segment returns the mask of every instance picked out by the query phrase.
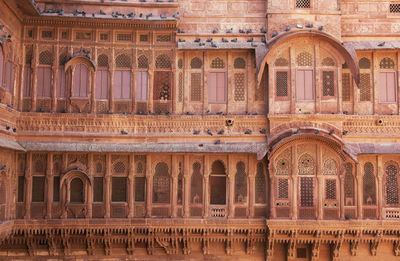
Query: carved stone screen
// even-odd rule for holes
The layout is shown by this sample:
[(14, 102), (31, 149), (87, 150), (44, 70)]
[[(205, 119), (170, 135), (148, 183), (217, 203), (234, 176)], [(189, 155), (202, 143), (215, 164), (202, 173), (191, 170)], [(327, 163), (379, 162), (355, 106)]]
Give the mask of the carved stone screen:
[(314, 202), (313, 193), (313, 182), (314, 178), (310, 177), (304, 177), (300, 178), (300, 206), (303, 207), (312, 207)]
[(374, 169), (373, 164), (369, 162), (364, 165), (363, 187), (363, 201), (364, 205), (375, 205), (376, 203), (376, 185), (375, 187), (376, 181), (375, 183)]
[(257, 168), (257, 173), (255, 179), (255, 203), (264, 204), (266, 201), (266, 189), (265, 191), (266, 185), (264, 171), (264, 167), (262, 163), (258, 163)]
[(350, 101), (351, 95), (351, 78), (350, 73), (342, 73), (342, 100), (345, 101)]
[(330, 200), (335, 200), (336, 198), (336, 180), (326, 180), (325, 183), (325, 199)]
[(158, 163), (155, 169), (155, 174), (153, 178), (153, 203), (169, 203), (170, 201), (170, 177), (168, 172), (168, 168), (167, 164), (163, 163)]
[(225, 168), (224, 164), (220, 161), (218, 160), (213, 162), (211, 167), (210, 184), (210, 204), (221, 205), (225, 205), (226, 203), (226, 177)]
[(347, 163), (346, 166), (346, 172), (344, 182), (344, 187), (345, 205), (348, 206), (354, 206), (355, 202), (354, 195), (354, 178), (352, 174), (353, 170), (353, 167), (351, 163)]
[(288, 199), (289, 197), (289, 184), (288, 179), (278, 179), (278, 199)]
[(172, 73), (170, 72), (162, 71), (158, 71), (154, 73), (154, 84), (153, 99), (156, 100), (171, 100), (171, 89)]
[(334, 85), (334, 72), (332, 71), (325, 71), (324, 70), (322, 79), (323, 81), (323, 96), (335, 96), (335, 92), (333, 91), (335, 90)]
[(368, 73), (361, 73), (360, 76), (360, 101), (370, 101), (371, 99), (371, 87), (370, 74)]
[(84, 203), (84, 189), (82, 180), (78, 178), (75, 178), (71, 181), (70, 186), (70, 202), (73, 203)]
[(386, 169), (386, 204), (389, 205), (398, 205), (399, 203), (398, 179), (398, 172), (397, 168), (393, 165), (389, 165)]
[(24, 193), (25, 177), (23, 176), (18, 176), (18, 196), (17, 201), (20, 202), (24, 202)]
[(287, 97), (288, 95), (288, 72), (286, 71), (280, 71), (276, 72), (276, 96), (279, 97)]
[(235, 184), (235, 203), (245, 203), (247, 200), (247, 177), (245, 173), (245, 165), (243, 162), (239, 162), (236, 166)]
[(60, 200), (60, 176), (54, 176), (53, 179), (53, 202), (59, 202)]
[(191, 179), (191, 203), (198, 204), (198, 203), (202, 203), (203, 195), (203, 187), (202, 176), (200, 172), (201, 167), (200, 163), (197, 162), (193, 164), (193, 171)]
[(101, 177), (96, 177), (94, 178), (93, 187), (93, 201), (96, 202), (103, 202), (103, 178)]
[(135, 201), (138, 202), (144, 202), (145, 200), (145, 186), (146, 178), (144, 177), (135, 177)]
[(44, 202), (45, 184), (45, 177), (43, 176), (41, 177), (33, 177), (32, 180), (32, 202)]
[(126, 202), (127, 198), (127, 179), (124, 177), (113, 177), (112, 180), (112, 202)]

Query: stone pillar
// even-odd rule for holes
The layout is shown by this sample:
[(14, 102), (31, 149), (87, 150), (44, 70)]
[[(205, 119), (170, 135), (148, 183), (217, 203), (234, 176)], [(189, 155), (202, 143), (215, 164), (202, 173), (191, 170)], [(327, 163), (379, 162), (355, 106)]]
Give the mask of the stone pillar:
[(316, 185), (316, 190), (314, 190), (318, 193), (315, 195), (314, 194), (315, 198), (316, 204), (314, 204), (317, 209), (317, 219), (319, 220), (323, 219), (323, 197), (324, 193), (323, 184), (324, 178), (323, 180), (323, 175), (321, 166), (323, 166), (322, 153), (321, 147), (319, 144), (317, 147), (316, 170), (317, 179), (316, 177), (317, 184)]
[(184, 167), (184, 172), (183, 170), (184, 176), (184, 184), (183, 188), (184, 198), (184, 217), (186, 218), (190, 217), (190, 183), (191, 185), (190, 166), (189, 157), (188, 155), (184, 155)]
[(346, 167), (344, 162), (340, 170), (339, 181), (339, 192), (338, 194), (340, 198), (340, 219), (343, 220), (344, 220), (345, 216), (345, 204), (344, 197), (345, 199), (344, 183), (346, 171)]
[(31, 196), (32, 188), (32, 152), (28, 152), (27, 155), (27, 166), (25, 176), (25, 214), (24, 218), (26, 219), (30, 219), (31, 205), (32, 194)]
[(110, 154), (106, 154), (106, 164), (105, 183), (105, 198), (104, 202), (105, 212), (105, 218), (110, 218), (110, 212), (111, 194), (111, 156)]
[(253, 155), (252, 155), (248, 157), (248, 189), (249, 199), (248, 203), (249, 208), (248, 217), (250, 218), (254, 217), (254, 213), (255, 195), (255, 179), (257, 168), (256, 169), (257, 164), (256, 160), (255, 160)]
[(115, 64), (115, 60), (114, 49), (112, 49), (111, 60), (109, 71), (110, 82), (109, 87), (109, 109), (112, 113), (114, 109), (114, 102), (113, 104), (114, 99), (113, 95), (114, 85), (114, 76)]
[(177, 187), (178, 181), (178, 177), (179, 173), (177, 165), (177, 156), (173, 154), (172, 159), (171, 171), (172, 181), (172, 193), (171, 216), (174, 218), (178, 217), (177, 216), (177, 199), (178, 185)]
[(94, 183), (93, 174), (95, 169), (94, 164), (93, 156), (95, 156), (91, 153), (89, 153), (88, 156), (88, 162), (89, 176), (91, 180), (92, 183), (90, 185), (88, 182), (87, 187), (87, 209), (86, 218), (92, 218), (93, 212), (92, 213), (93, 203), (93, 189)]
[(53, 191), (53, 153), (48, 153), (47, 156), (47, 160), (46, 177), (47, 191), (46, 189), (47, 194), (45, 198), (46, 198), (46, 219), (50, 219), (52, 216), (52, 211)]
[(228, 216), (230, 218), (234, 218), (234, 212), (235, 208), (234, 203), (234, 198), (235, 176), (235, 172), (231, 168), (233, 161), (231, 153), (230, 155), (228, 155), (227, 169), (228, 173), (227, 172), (228, 184), (228, 190), (229, 188), (228, 197), (228, 207), (229, 211)]
[(96, 71), (94, 70), (90, 70), (90, 74), (89, 81), (90, 85), (89, 86), (91, 91), (90, 94), (90, 111), (91, 113), (95, 113), (96, 110), (95, 95)]
[(358, 163), (357, 163), (355, 167), (356, 167), (356, 179), (355, 177), (356, 185), (357, 190), (356, 188), (355, 194), (357, 198), (357, 215), (358, 219), (362, 219), (363, 218), (362, 211), (362, 205), (363, 199), (362, 194), (363, 190), (362, 177), (362, 165)]
[(36, 43), (33, 48), (33, 53), (34, 53), (33, 57), (32, 66), (32, 74), (31, 76), (32, 80), (32, 84), (31, 101), (31, 112), (35, 112), (36, 111), (37, 95), (37, 70), (39, 54), (38, 46)]
[[(293, 220), (297, 220), (298, 216), (298, 207), (299, 207), (297, 202), (298, 200), (298, 178), (297, 157), (297, 153), (296, 146), (292, 146), (291, 149), (291, 164), (292, 168), (291, 169), (291, 173), (292, 187), (291, 192), (289, 195), (292, 199), (292, 218)], [(271, 185), (272, 194), (275, 189)]]
[(55, 58), (54, 60), (55, 62), (52, 67), (52, 73), (53, 81), (51, 93), (51, 112), (56, 112), (57, 108), (57, 98), (56, 100), (57, 94), (58, 76), (59, 57), (59, 45), (56, 45), (55, 48)]
[(148, 72), (148, 106), (148, 110), (153, 111), (153, 97), (154, 79), (154, 69), (150, 68)]
[[(20, 66), (20, 70), (19, 75), (20, 73), (20, 79), (19, 84), (20, 88), (18, 90), (17, 99), (18, 103), (16, 107), (15, 105), (17, 104), (14, 104), (14, 107), (18, 109), (20, 111), (22, 111), (23, 105), (23, 98), (24, 80), (25, 76), (24, 74), (26, 63), (26, 58), (25, 60), (26, 54), (26, 48), (23, 44), (22, 47), (22, 59)], [(1, 83), (0, 85), (1, 87)]]
[(209, 156), (207, 155), (205, 155), (204, 160), (204, 188), (203, 186), (204, 193), (204, 214), (203, 218), (205, 218), (209, 217), (209, 206), (210, 202), (209, 195), (209, 177), (210, 171), (209, 160)]
[(377, 170), (376, 174), (377, 180), (377, 192), (376, 197), (378, 205), (378, 210), (377, 217), (378, 219), (382, 219), (383, 213), (384, 201), (383, 184), (384, 167), (383, 164), (382, 155), (378, 155), (377, 158)]
[(275, 219), (276, 217), (276, 211), (277, 211), (275, 202), (276, 202), (275, 194), (274, 191), (277, 187), (276, 185), (277, 179), (275, 176), (275, 171), (272, 163), (271, 162), (268, 166), (268, 172), (270, 175), (271, 193), (270, 192), (271, 207), (270, 214), (272, 219)]
[(152, 166), (151, 161), (152, 155), (150, 154), (147, 155), (146, 164), (146, 217), (151, 217), (151, 208), (152, 196), (151, 198), (152, 192), (152, 186), (151, 188), (152, 182)]
[(134, 161), (134, 154), (131, 154), (129, 157), (129, 164), (128, 183), (129, 184), (128, 191), (128, 210), (129, 208), (128, 218), (133, 218), (135, 214), (134, 211), (135, 206), (134, 205), (135, 182), (134, 171), (135, 162)]

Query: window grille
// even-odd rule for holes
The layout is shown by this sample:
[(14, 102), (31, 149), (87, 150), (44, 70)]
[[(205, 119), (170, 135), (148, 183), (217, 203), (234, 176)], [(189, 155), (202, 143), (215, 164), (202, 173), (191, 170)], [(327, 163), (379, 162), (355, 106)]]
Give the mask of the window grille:
[(328, 57), (327, 57), (323, 59), (321, 64), (323, 65), (321, 66), (335, 66), (335, 62), (332, 58)]
[(84, 192), (83, 183), (81, 179), (79, 178), (75, 178), (71, 181), (70, 186), (70, 202), (73, 203), (84, 203)]
[(370, 74), (368, 73), (361, 73), (360, 78), (360, 101), (370, 101), (371, 99), (371, 89)]
[(156, 59), (156, 68), (163, 69), (170, 69), (171, 67), (171, 63), (170, 58), (166, 55), (159, 55)]
[(386, 204), (389, 205), (395, 205), (399, 204), (398, 182), (398, 172), (397, 168), (393, 165), (389, 165), (386, 169)]
[(183, 60), (180, 58), (178, 61), (178, 68), (181, 69), (183, 68)]
[(198, 161), (193, 164), (193, 171), (191, 179), (191, 203), (197, 204), (202, 203), (203, 195), (203, 182), (202, 176), (200, 171), (201, 169), (201, 165)]
[(202, 60), (200, 58), (196, 57), (192, 59), (191, 62), (191, 68), (194, 69), (200, 69), (202, 66)]
[(217, 160), (218, 161), (214, 161), (211, 167), (211, 173), (214, 174), (225, 174), (225, 167), (223, 163), (221, 161)]
[(296, 61), (298, 66), (312, 66), (313, 60), (312, 55), (310, 53), (306, 52), (301, 52), (297, 57)]
[(276, 72), (276, 96), (279, 97), (287, 97), (288, 95), (288, 72), (286, 71), (280, 71)]
[(354, 197), (354, 178), (352, 173), (353, 171), (353, 167), (351, 163), (347, 163), (345, 169), (346, 167), (346, 172), (344, 182), (344, 187), (345, 205), (348, 206), (353, 206), (355, 202)]
[(155, 169), (155, 173), (153, 179), (153, 203), (169, 203), (170, 201), (170, 177), (168, 171), (168, 167), (166, 163), (161, 162), (156, 165)]
[(201, 89), (202, 83), (202, 74), (200, 73), (191, 73), (191, 93), (190, 98), (191, 96), (191, 101), (200, 102), (202, 99), (202, 87)]
[(102, 54), (98, 56), (98, 66), (101, 67), (108, 67), (109, 64), (107, 55), (106, 54)]
[(148, 42), (149, 40), (149, 36), (146, 34), (142, 34), (141, 36), (140, 34), (139, 40), (140, 38), (140, 42)]
[(96, 202), (103, 202), (103, 177), (94, 177), (93, 195), (93, 201)]
[(278, 179), (278, 199), (288, 199), (289, 197), (289, 184), (288, 179)]
[(276, 59), (274, 64), (275, 64), (276, 67), (284, 67), (289, 66), (289, 63), (287, 59), (281, 57), (277, 59)]
[(364, 166), (363, 187), (363, 201), (364, 205), (375, 205), (376, 203), (376, 189), (375, 185), (376, 183), (374, 173), (374, 168), (372, 164), (373, 163), (367, 162)]
[[(178, 182), (177, 186), (178, 184), (177, 199), (177, 205), (182, 205), (183, 203), (183, 175), (181, 172), (178, 176)], [(180, 165), (181, 167), (181, 163), (179, 163)]]
[(128, 55), (124, 54), (120, 54), (120, 55), (116, 57), (116, 67), (119, 68), (131, 68), (131, 61)]
[(123, 177), (112, 177), (112, 202), (126, 202), (127, 200), (127, 178)]
[(59, 202), (60, 200), (60, 176), (54, 176), (53, 179), (53, 202)]
[(236, 58), (234, 61), (234, 68), (237, 69), (245, 69), (246, 67), (246, 63), (244, 59), (242, 58)]
[(383, 69), (393, 69), (395, 65), (393, 60), (390, 58), (387, 57), (383, 58), (380, 62), (380, 68)]
[(181, 102), (183, 101), (183, 73), (181, 72), (179, 72), (178, 87), (179, 88), (178, 91), (178, 101)]
[(369, 59), (364, 57), (360, 59), (359, 62), (359, 68), (362, 69), (370, 69), (371, 67), (371, 63)]
[(32, 179), (32, 202), (44, 202), (45, 183), (45, 177), (43, 176), (39, 177), (35, 176)]
[(138, 68), (147, 69), (149, 65), (148, 63), (148, 59), (145, 55), (141, 55), (140, 57), (139, 55), (138, 62)]
[(245, 164), (242, 162), (238, 162), (236, 166), (235, 184), (235, 203), (245, 203), (247, 200), (247, 178), (245, 172)]
[(51, 52), (47, 51), (44, 51), (40, 53), (39, 58), (39, 64), (44, 65), (52, 65), (53, 61), (53, 54), (52, 56)]
[(103, 41), (108, 41), (109, 36), (107, 36), (109, 35), (105, 33), (101, 33), (100, 36), (100, 40)]
[(153, 98), (155, 100), (170, 100), (171, 98), (170, 92), (171, 80), (172, 77), (171, 72), (163, 71), (156, 71), (154, 75), (154, 79), (155, 85), (154, 83)]
[(117, 41), (132, 41), (132, 34), (117, 34)]
[(313, 205), (313, 178), (311, 177), (301, 177), (300, 180), (300, 206), (303, 207), (312, 207)]
[(345, 101), (350, 101), (351, 97), (351, 82), (350, 73), (343, 73), (342, 76), (342, 100)]
[(245, 73), (235, 73), (234, 76), (235, 89), (234, 90), (234, 101), (238, 102), (243, 101), (245, 101)]
[(330, 200), (336, 200), (336, 180), (326, 180), (325, 185), (325, 199)]
[(135, 177), (135, 202), (144, 202), (145, 200), (145, 190), (146, 178), (144, 177)]
[(262, 163), (258, 163), (257, 166), (257, 171), (255, 179), (255, 203), (262, 204), (264, 204), (266, 201), (266, 185), (264, 171), (264, 167)]
[(25, 182), (25, 177), (23, 176), (18, 176), (18, 199), (17, 197), (18, 202), (24, 202), (24, 198), (25, 192), (24, 194)]
[(299, 158), (298, 167), (298, 174), (301, 175), (314, 175), (315, 164), (313, 158), (308, 154), (304, 154)]
[(63, 31), (62, 33), (61, 31), (61, 38), (64, 40), (68, 40), (68, 32), (67, 31)]
[(42, 175), (45, 171), (47, 166), (47, 155), (45, 154), (33, 154), (32, 160), (34, 163), (34, 171), (37, 173), (41, 173)]
[(78, 40), (91, 40), (92, 36), (92, 33), (90, 32), (76, 32), (75, 38)]
[(390, 13), (400, 13), (400, 4), (392, 3), (391, 3), (389, 7)]
[(225, 64), (223, 60), (220, 58), (219, 57), (215, 58), (213, 61), (212, 59), (211, 65), (210, 67), (214, 69), (221, 69), (225, 68)]
[(311, 8), (311, 4), (310, 1), (312, 0), (296, 0), (296, 8)]
[(124, 162), (118, 161), (120, 162), (116, 162), (114, 165), (114, 173), (120, 174), (125, 173), (126, 169)]
[(42, 38), (45, 39), (53, 39), (53, 31), (49, 31), (45, 30), (47, 31), (42, 31)]
[(214, 161), (211, 167), (210, 186), (210, 204), (221, 205), (225, 205), (226, 203), (226, 180), (225, 167), (223, 163), (221, 161), (217, 160), (218, 161)]
[(289, 175), (289, 168), (290, 164), (289, 164), (288, 160), (284, 159), (279, 159), (276, 165), (276, 175)]
[(157, 42), (171, 42), (171, 35), (157, 35)]

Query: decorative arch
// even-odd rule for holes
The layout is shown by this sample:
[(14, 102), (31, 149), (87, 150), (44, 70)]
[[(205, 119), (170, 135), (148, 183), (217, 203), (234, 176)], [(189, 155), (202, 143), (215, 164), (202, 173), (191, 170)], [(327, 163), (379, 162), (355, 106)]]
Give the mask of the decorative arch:
[(95, 71), (96, 69), (95, 63), (87, 57), (78, 55), (70, 58), (65, 64), (65, 71), (66, 71), (73, 68), (78, 64), (84, 64), (89, 70), (90, 71)]
[(156, 165), (153, 180), (153, 198), (152, 202), (155, 203), (170, 203), (170, 178), (168, 166), (165, 162), (160, 162)]
[(273, 38), (267, 42), (266, 47), (262, 46), (257, 47), (256, 52), (257, 74), (257, 87), (261, 84), (264, 73), (270, 53), (284, 43), (292, 39), (306, 36), (312, 38), (316, 38), (321, 39), (329, 44), (340, 53), (342, 54), (344, 59), (348, 65), (358, 87), (360, 81), (359, 70), (357, 55), (355, 51), (354, 47), (347, 45), (343, 45), (342, 42), (330, 34), (319, 31), (299, 30), (294, 32), (285, 32)]
[(393, 161), (390, 161), (385, 164), (385, 168), (384, 183), (385, 202), (387, 206), (397, 206), (400, 204), (399, 195), (399, 167), (397, 163)]

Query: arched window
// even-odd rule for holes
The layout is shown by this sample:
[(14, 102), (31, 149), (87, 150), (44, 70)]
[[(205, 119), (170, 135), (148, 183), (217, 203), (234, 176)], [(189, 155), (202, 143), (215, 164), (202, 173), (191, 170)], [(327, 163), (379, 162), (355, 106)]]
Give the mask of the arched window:
[(386, 204), (389, 205), (398, 205), (399, 203), (399, 199), (398, 178), (398, 171), (397, 167), (393, 164), (386, 166), (386, 177), (385, 181), (386, 185), (385, 184), (386, 200)]
[(395, 65), (394, 60), (388, 57), (384, 57), (380, 62), (380, 67), (381, 71), (379, 72), (378, 79), (378, 94), (380, 103), (395, 103), (397, 100), (397, 78), (396, 73), (394, 70)]
[(265, 204), (266, 202), (266, 186), (264, 170), (264, 166), (262, 163), (258, 163), (257, 166), (257, 171), (255, 179), (255, 203), (260, 204)]
[(376, 183), (374, 173), (374, 167), (371, 162), (367, 162), (364, 166), (363, 187), (363, 201), (364, 205), (375, 205), (376, 203)]
[(225, 205), (226, 203), (226, 178), (225, 167), (223, 163), (219, 160), (213, 162), (211, 167), (210, 182), (210, 204), (219, 205)]
[(114, 87), (113, 93), (115, 101), (116, 100), (123, 100), (130, 99), (131, 95), (131, 72), (130, 70), (131, 66), (131, 62), (130, 57), (125, 54), (120, 54), (116, 59), (116, 67), (119, 69), (114, 71)]
[[(313, 69), (311, 68), (313, 65), (313, 57), (310, 53), (306, 52), (302, 52), (296, 57), (297, 66), (302, 67), (296, 70), (296, 99), (299, 101), (313, 101), (315, 98), (314, 92)], [(307, 66), (309, 68), (303, 68)]]
[(191, 69), (200, 69), (202, 66), (202, 60), (200, 58), (196, 57), (192, 59), (191, 62)]
[(354, 194), (355, 196), (354, 189), (354, 183), (353, 170), (353, 166), (351, 163), (347, 163), (345, 167), (346, 169), (344, 183), (344, 192), (345, 202), (345, 206), (354, 206), (355, 202)]
[(88, 96), (88, 92), (89, 72), (87, 66), (83, 64), (77, 64), (75, 67), (73, 81), (74, 86), (73, 87), (73, 97), (86, 97)]
[(70, 186), (70, 202), (73, 203), (84, 203), (84, 188), (82, 180), (79, 178), (75, 178), (71, 181)]
[(155, 169), (155, 173), (153, 179), (153, 203), (170, 203), (170, 177), (168, 171), (168, 167), (166, 163), (161, 162), (156, 165)]
[(170, 59), (168, 55), (159, 55), (156, 59), (156, 68), (159, 69), (170, 69), (171, 67), (171, 63)]
[(2, 46), (0, 44), (0, 86), (3, 86), (3, 72), (4, 58)]
[(359, 62), (359, 68), (362, 69), (370, 69), (371, 65), (371, 63), (369, 59), (364, 57), (360, 59)]
[(245, 164), (242, 162), (238, 162), (236, 166), (235, 185), (235, 203), (245, 203), (247, 200), (247, 177), (245, 171)]
[(314, 172), (315, 166), (313, 158), (308, 154), (304, 154), (299, 158), (298, 167), (298, 174), (301, 175), (314, 175)]
[(246, 67), (246, 63), (244, 59), (242, 58), (236, 58), (234, 61), (234, 68), (237, 69), (245, 69)]
[(199, 162), (197, 162), (193, 164), (193, 171), (191, 179), (191, 203), (196, 204), (198, 204), (202, 203), (203, 195), (203, 179), (201, 173), (201, 166)]
[(141, 55), (140, 57), (139, 55), (138, 62), (138, 68), (143, 69), (147, 69), (149, 66), (148, 59), (145, 55)]
[(99, 69), (96, 72), (96, 88), (95, 93), (96, 99), (101, 100), (109, 99), (108, 98), (109, 75), (108, 66), (109, 64), (107, 55), (103, 54), (102, 54), (98, 56), (98, 65)]

